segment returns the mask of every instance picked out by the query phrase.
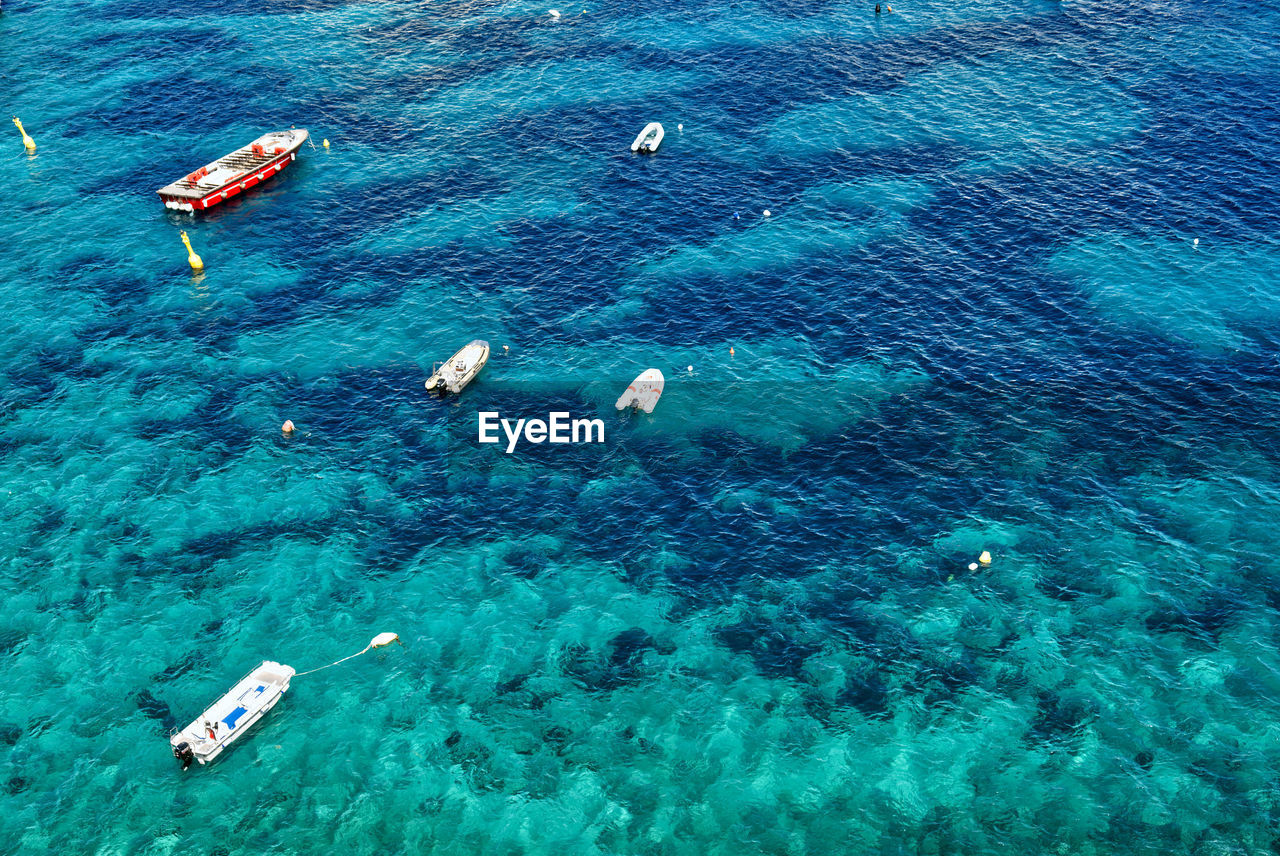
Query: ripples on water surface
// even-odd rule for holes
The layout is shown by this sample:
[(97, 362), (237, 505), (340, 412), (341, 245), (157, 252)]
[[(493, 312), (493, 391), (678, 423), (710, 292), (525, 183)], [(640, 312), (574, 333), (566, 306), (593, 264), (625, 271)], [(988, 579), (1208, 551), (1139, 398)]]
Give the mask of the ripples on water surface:
[[(0, 436), (4, 689), (0, 691), (0, 850), (71, 853), (1263, 853), (1280, 846), (1280, 653), (1278, 277), (1277, 8), (1245, 3), (911, 2), (876, 18), (870, 1), (566, 5), (557, 21), (533, 3), (9, 1), (0, 14), (0, 92), (40, 145), (33, 158), (5, 131), (0, 159)], [(387, 628), (407, 644), (296, 682), (283, 704), (217, 765), (179, 774), (164, 738), (263, 657), (310, 668), (348, 653)], [(266, 189), (195, 221), (163, 211), (153, 189), (267, 129), (298, 124), (329, 140)], [(502, 450), (474, 443), (475, 412), (534, 416), (555, 408), (605, 418), (606, 445)], [(431, 364), (475, 336), (508, 346), (457, 403), (430, 402), (420, 387)], [(665, 371), (669, 387), (653, 417), (621, 418), (610, 409), (619, 388), (647, 365)], [(668, 128), (660, 154), (640, 159), (626, 145), (653, 118)], [(192, 279), (175, 233), (185, 226), (209, 269)], [(990, 568), (966, 569), (983, 548), (995, 554)]]

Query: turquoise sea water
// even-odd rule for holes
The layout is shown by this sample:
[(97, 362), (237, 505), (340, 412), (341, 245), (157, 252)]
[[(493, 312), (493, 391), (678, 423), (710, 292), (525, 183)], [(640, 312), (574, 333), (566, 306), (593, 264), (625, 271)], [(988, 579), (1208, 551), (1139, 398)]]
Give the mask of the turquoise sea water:
[[(0, 568), (0, 851), (7, 853), (732, 854), (1260, 854), (1280, 850), (1280, 358), (1279, 8), (1273, 3), (905, 1), (877, 17), (870, 2), (729, 2), (556, 4), (455, 2), (8, 0), (0, 13), (0, 98), (39, 144), (28, 156), (14, 128), (0, 128)], [(264, 658), (309, 670), (356, 651), (385, 629), (405, 642), (294, 682), (283, 703), (216, 764), (180, 772), (166, 738)], [(165, 211), (153, 190), (266, 131), (296, 124), (327, 140), (262, 190), (198, 218)], [(495, 447), (475, 442), (479, 410), (516, 418), (563, 410), (606, 422), (604, 445)], [(462, 397), (439, 403), (421, 389), (432, 365), (475, 337), (492, 342), (494, 359)], [(652, 416), (614, 413), (620, 389), (650, 365), (667, 374), (667, 390)], [(651, 119), (668, 133), (655, 157), (632, 156), (629, 141)], [(186, 229), (208, 269), (192, 277), (177, 232)]]

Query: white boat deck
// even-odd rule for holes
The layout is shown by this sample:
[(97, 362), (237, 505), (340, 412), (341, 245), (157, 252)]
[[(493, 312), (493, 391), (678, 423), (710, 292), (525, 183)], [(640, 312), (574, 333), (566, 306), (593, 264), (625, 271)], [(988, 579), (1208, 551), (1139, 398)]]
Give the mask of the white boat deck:
[(641, 410), (646, 413), (652, 413), (665, 386), (665, 380), (660, 370), (653, 368), (644, 371), (630, 384), (616, 402), (616, 409), (623, 410), (629, 408)]
[(270, 132), (248, 144), (163, 187), (157, 192), (163, 196), (200, 199), (207, 196), (210, 192), (240, 179), (261, 167), (297, 150), (308, 139), (308, 132), (305, 128)]
[(238, 739), (281, 699), (295, 673), (293, 667), (271, 661), (264, 661), (187, 726), (171, 736), (170, 742), (175, 749), (185, 742), (201, 764), (208, 763)]
[(425, 384), (427, 390), (437, 392), (448, 392), (457, 394), (477, 375), (487, 362), (490, 351), (488, 343), (483, 340), (473, 340), (461, 349), (449, 360), (438, 367)]
[(630, 147), (632, 152), (642, 152), (651, 153), (656, 152), (662, 141), (665, 133), (663, 126), (657, 122), (651, 122), (643, 128)]

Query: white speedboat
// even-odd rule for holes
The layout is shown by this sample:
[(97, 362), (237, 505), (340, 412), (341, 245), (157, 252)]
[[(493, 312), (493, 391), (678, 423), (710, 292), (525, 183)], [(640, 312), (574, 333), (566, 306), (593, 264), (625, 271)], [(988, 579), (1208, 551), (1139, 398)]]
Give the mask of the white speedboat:
[(170, 739), (174, 755), (182, 764), (185, 771), (194, 760), (203, 765), (214, 759), (244, 734), (269, 710), (279, 702), (296, 672), (293, 667), (271, 661), (264, 661), (186, 727), (173, 734)]
[(650, 153), (656, 152), (664, 137), (664, 128), (659, 122), (651, 122), (644, 127), (631, 146), (631, 151)]
[(474, 340), (462, 348), (446, 362), (437, 366), (425, 384), (426, 390), (441, 395), (452, 393), (457, 394), (474, 379), (487, 362), (490, 353), (489, 344), (482, 340)]
[(642, 410), (646, 413), (651, 413), (663, 391), (665, 382), (664, 378), (660, 370), (652, 368), (644, 371), (627, 387), (616, 403), (616, 409), (623, 410), (630, 408)]

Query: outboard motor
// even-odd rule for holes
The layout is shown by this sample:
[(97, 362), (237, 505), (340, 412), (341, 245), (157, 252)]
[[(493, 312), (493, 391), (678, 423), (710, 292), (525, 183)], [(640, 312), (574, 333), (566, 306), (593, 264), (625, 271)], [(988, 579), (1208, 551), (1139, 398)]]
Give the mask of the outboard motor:
[(195, 759), (194, 753), (189, 744), (185, 741), (179, 743), (173, 750), (174, 757), (178, 759), (182, 764), (182, 770), (185, 771), (189, 768)]

